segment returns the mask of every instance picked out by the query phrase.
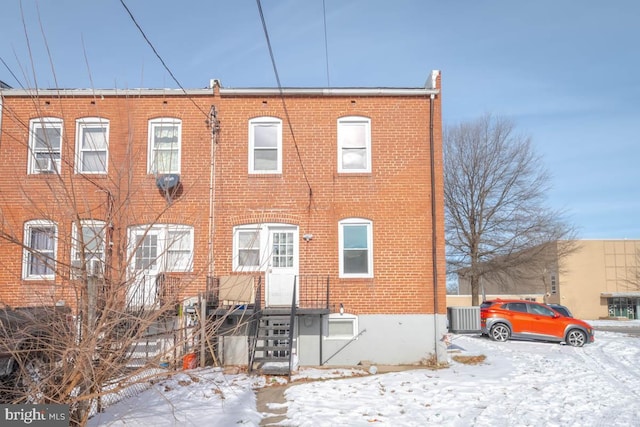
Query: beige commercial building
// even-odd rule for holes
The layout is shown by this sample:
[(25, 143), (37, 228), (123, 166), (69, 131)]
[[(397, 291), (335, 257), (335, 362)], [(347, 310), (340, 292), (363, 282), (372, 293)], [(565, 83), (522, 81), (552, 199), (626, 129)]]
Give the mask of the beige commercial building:
[[(574, 251), (559, 261), (557, 257), (545, 269), (525, 280), (494, 283), (485, 280), (481, 282), (486, 299), (505, 298), (527, 299), (551, 303), (557, 303), (567, 306), (575, 317), (586, 319), (617, 318), (640, 319), (640, 240), (577, 240)], [(460, 275), (458, 293), (454, 295), (447, 295), (447, 307), (471, 306), (471, 299), (469, 281)], [(555, 243), (555, 249), (568, 242), (560, 241)]]

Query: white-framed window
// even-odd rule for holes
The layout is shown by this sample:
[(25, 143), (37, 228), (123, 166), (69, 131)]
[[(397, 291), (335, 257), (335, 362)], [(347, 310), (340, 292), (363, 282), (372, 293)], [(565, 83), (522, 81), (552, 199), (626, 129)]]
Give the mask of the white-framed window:
[(103, 174), (107, 172), (108, 157), (109, 125), (109, 120), (95, 117), (88, 117), (76, 120), (76, 172), (87, 174)]
[(268, 267), (272, 270), (297, 269), (298, 249), (298, 242), (299, 236), (297, 227), (291, 224), (279, 223), (254, 223), (235, 226), (233, 230), (233, 271), (266, 271)]
[(88, 261), (95, 259), (105, 262), (105, 256), (106, 222), (97, 220), (81, 220), (81, 231), (74, 222), (72, 230), (72, 261)]
[(28, 174), (43, 174), (59, 172), (60, 168), (63, 127), (63, 123), (62, 119), (47, 117), (42, 117), (30, 120), (30, 131), (28, 169)]
[(272, 117), (260, 117), (249, 120), (249, 173), (254, 174), (278, 174), (282, 173), (282, 120)]
[(167, 251), (166, 261), (167, 271), (174, 272), (185, 272), (192, 271), (193, 267), (194, 235), (194, 230), (192, 226), (173, 225), (167, 226), (166, 237), (166, 253)]
[(337, 131), (338, 139), (338, 172), (349, 173), (371, 173), (371, 121), (369, 118), (357, 116), (349, 116), (338, 119), (338, 127)]
[(358, 319), (356, 315), (348, 314), (333, 313), (326, 316), (324, 320), (326, 324), (324, 328), (325, 332), (324, 339), (329, 340), (351, 340), (358, 336)]
[(148, 132), (149, 136), (148, 153), (148, 173), (153, 174), (179, 174), (181, 166), (181, 131), (182, 123), (180, 119), (170, 118), (158, 118), (149, 121), (149, 128)]
[(258, 227), (237, 227), (234, 231), (234, 271), (256, 271), (260, 270), (261, 229)]
[(54, 222), (46, 220), (33, 220), (25, 223), (24, 236), (23, 265), (23, 279), (53, 279), (55, 276), (56, 252), (57, 248), (57, 226)]
[(373, 243), (372, 222), (368, 220), (360, 218), (348, 218), (339, 222), (339, 246), (340, 250), (339, 267), (339, 277), (360, 278), (368, 278), (373, 277)]
[(186, 272), (193, 271), (194, 243), (194, 227), (178, 224), (150, 224), (129, 228), (129, 245), (133, 270), (153, 270), (159, 272)]

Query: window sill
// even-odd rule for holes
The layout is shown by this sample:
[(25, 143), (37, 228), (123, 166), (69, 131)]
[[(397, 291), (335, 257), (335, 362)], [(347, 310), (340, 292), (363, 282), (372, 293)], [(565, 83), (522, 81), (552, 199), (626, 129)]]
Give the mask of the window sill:
[(248, 176), (250, 178), (280, 178), (283, 176), (281, 172), (267, 173), (269, 172), (256, 172), (254, 173), (249, 173)]
[(369, 171), (369, 172), (362, 171), (354, 172), (347, 172), (341, 171), (337, 173), (339, 177), (370, 177), (374, 174), (373, 173)]

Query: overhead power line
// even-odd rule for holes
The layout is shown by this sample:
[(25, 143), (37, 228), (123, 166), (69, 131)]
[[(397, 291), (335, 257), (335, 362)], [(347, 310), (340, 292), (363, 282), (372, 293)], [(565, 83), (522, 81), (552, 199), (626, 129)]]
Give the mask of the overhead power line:
[[(145, 40), (161, 63), (165, 69), (169, 74), (173, 80), (184, 93), (188, 95), (184, 88), (167, 65), (136, 20), (132, 13), (125, 3), (124, 0), (120, 0), (120, 2), (137, 28)], [(190, 100), (202, 113), (205, 117), (209, 118), (209, 114), (202, 109), (192, 98), (188, 96)]]
[(304, 167), (290, 118), (286, 104), (283, 89), (280, 80), (271, 44), (260, 0), (256, 0), (258, 9), (262, 24), (270, 56), (271, 61), (283, 107), (290, 132), (294, 145), (300, 166), (301, 166), (304, 178), (309, 190), (310, 197), (312, 196), (313, 192)]
[(326, 69), (327, 83), (327, 87), (331, 87), (330, 81), (329, 64), (328, 44), (327, 31), (326, 9), (325, 0), (323, 0), (323, 14), (324, 32), (325, 54)]

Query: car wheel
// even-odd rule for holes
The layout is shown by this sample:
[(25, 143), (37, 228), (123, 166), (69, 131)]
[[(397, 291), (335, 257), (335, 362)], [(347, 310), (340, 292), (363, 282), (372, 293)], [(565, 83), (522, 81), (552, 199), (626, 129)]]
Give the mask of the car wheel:
[(510, 335), (510, 330), (508, 326), (502, 323), (498, 323), (491, 327), (489, 335), (492, 340), (496, 341), (503, 342), (508, 340)]
[(571, 346), (577, 347), (581, 347), (585, 344), (587, 339), (586, 334), (582, 331), (577, 329), (573, 329), (568, 332), (565, 342)]

